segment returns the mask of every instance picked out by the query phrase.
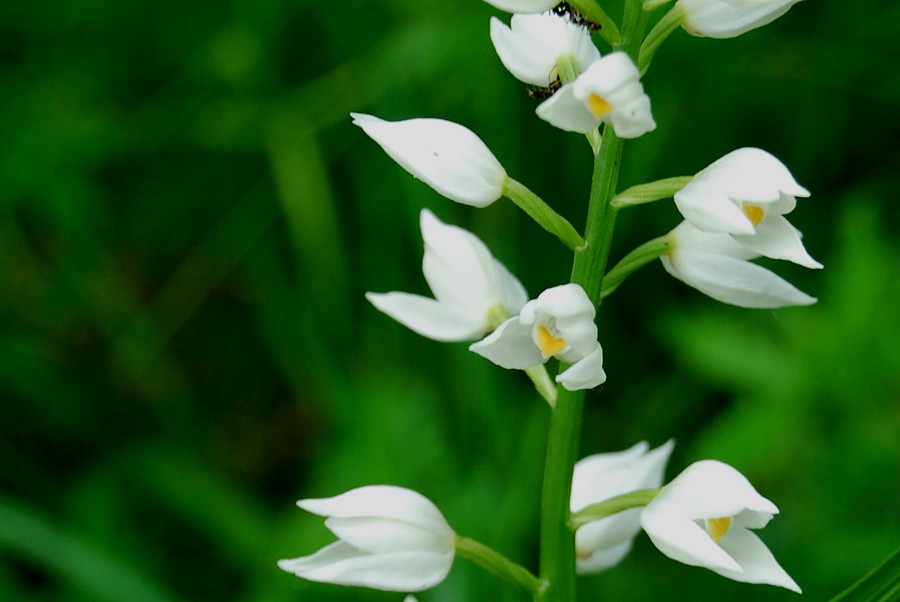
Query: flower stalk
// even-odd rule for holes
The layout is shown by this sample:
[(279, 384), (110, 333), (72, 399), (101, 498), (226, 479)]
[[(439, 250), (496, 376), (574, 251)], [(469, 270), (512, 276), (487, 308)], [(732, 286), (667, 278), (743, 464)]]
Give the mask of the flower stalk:
[(570, 223), (556, 212), (544, 201), (521, 183), (508, 177), (504, 184), (503, 194), (526, 213), (537, 223), (548, 232), (556, 236), (571, 249), (576, 251), (583, 247), (584, 240)]
[(669, 236), (663, 236), (651, 240), (641, 245), (629, 253), (612, 268), (603, 279), (600, 295), (601, 300), (614, 292), (629, 275), (638, 269), (668, 253), (672, 244)]
[(498, 577), (522, 588), (529, 593), (536, 596), (543, 590), (546, 584), (522, 566), (515, 563), (493, 549), (473, 539), (457, 536), (455, 542), (455, 551), (458, 556), (467, 558)]
[(657, 495), (659, 489), (644, 489), (623, 494), (586, 507), (572, 515), (570, 522), (570, 528), (574, 530), (586, 524), (618, 513), (631, 508), (645, 506)]
[[(576, 599), (576, 566), (574, 530), (570, 526), (569, 498), (572, 485), (573, 469), (578, 453), (585, 394), (583, 390), (569, 391), (560, 387), (556, 406), (550, 418), (541, 507), (540, 577), (548, 584), (535, 598), (538, 602), (569, 602)], [(585, 235), (585, 245), (575, 253), (571, 281), (582, 286), (590, 299), (596, 304), (599, 298), (612, 239), (616, 212), (611, 202), (616, 189), (624, 142), (611, 127), (605, 127), (603, 141), (595, 157)], [(639, 0), (626, 0), (621, 41), (612, 45), (623, 48), (632, 58), (636, 57), (648, 17)], [(559, 370), (564, 370), (569, 366), (562, 364)]]

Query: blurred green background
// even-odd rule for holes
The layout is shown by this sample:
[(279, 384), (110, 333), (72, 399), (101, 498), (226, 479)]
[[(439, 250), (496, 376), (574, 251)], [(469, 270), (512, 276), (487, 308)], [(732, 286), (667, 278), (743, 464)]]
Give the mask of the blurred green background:
[[(179, 601), (398, 600), (403, 596), (306, 583), (275, 568), (276, 559), (307, 554), (333, 539), (318, 519), (295, 508), (297, 498), (329, 496), (366, 483), (392, 483), (417, 489), (436, 502), (458, 532), (487, 542), (528, 567), (536, 564), (538, 501), (547, 413), (522, 374), (502, 371), (456, 345), (426, 341), (375, 311), (362, 297), (365, 290), (425, 292), (417, 218), (421, 207), (479, 234), (533, 294), (568, 279), (569, 253), (505, 201), (480, 211), (450, 203), (407, 175), (349, 121), (350, 110), (392, 119), (432, 115), (464, 123), (482, 137), (509, 171), (581, 226), (591, 157), (583, 138), (554, 130), (533, 115), (535, 103), (500, 65), (487, 35), (491, 7), (477, 0), (149, 2), (12, 2), (0, 8), (0, 600), (174, 602)], [(702, 40), (677, 31), (662, 49), (645, 81), (659, 129), (627, 146), (621, 186), (695, 172), (735, 147), (760, 146), (779, 156), (813, 195), (791, 217), (825, 271), (766, 264), (821, 301), (811, 308), (755, 312), (722, 306), (675, 281), (655, 263), (634, 276), (603, 305), (600, 322), (609, 382), (588, 397), (583, 454), (677, 439), (668, 478), (695, 460), (714, 457), (736, 465), (783, 512), (761, 535), (810, 600), (828, 599), (886, 556), (900, 541), (900, 212), (896, 209), (900, 178), (900, 5), (893, 1), (825, 2), (802, 2), (776, 23), (732, 41)], [(790, 592), (736, 583), (665, 559), (641, 535), (631, 556), (616, 569), (581, 581), (584, 600), (790, 600)], [(446, 582), (418, 597), (425, 602), (525, 599), (521, 594), (460, 559)], [(630, 210), (619, 217), (613, 259), (678, 223), (671, 202)]]

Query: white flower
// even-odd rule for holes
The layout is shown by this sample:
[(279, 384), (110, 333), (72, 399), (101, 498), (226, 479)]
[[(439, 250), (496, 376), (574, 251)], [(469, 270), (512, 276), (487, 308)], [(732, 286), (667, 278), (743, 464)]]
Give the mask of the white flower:
[(423, 272), (435, 299), (401, 292), (393, 292), (385, 294), (367, 293), (366, 297), (378, 309), (423, 336), (440, 341), (461, 341), (479, 338), (496, 325), (491, 316), (497, 314), (504, 316), (515, 315), (528, 300), (527, 294), (519, 281), (498, 261), (493, 257), (482, 241), (472, 234), (460, 228), (444, 224), (425, 208), (420, 215), (420, 225), (424, 242)]
[(296, 503), (300, 508), (327, 518), (324, 525), (340, 539), (312, 555), (278, 562), (280, 568), (307, 580), (346, 585), (363, 586), (382, 590), (404, 592), (420, 591), (440, 583), (448, 574), (454, 558), (455, 534), (435, 505), (417, 492), (395, 486), (376, 485), (357, 488), (331, 498), (301, 500)]
[(562, 1), (560, 0), (484, 0), (489, 4), (501, 10), (512, 13), (539, 13), (548, 11)]
[(680, 10), (683, 16), (682, 24), (685, 30), (692, 35), (715, 38), (729, 38), (738, 36), (746, 32), (770, 23), (787, 12), (790, 8), (800, 0), (678, 0), (675, 9)]
[(520, 81), (537, 86), (547, 87), (558, 78), (558, 65), (563, 61), (575, 63), (579, 72), (586, 70), (592, 63), (600, 58), (600, 53), (593, 44), (587, 29), (551, 13), (538, 14), (516, 14), (512, 16), (510, 28), (493, 16), (490, 23), (490, 36), (499, 57), (506, 68)]
[(748, 261), (760, 256), (757, 252), (737, 242), (729, 234), (703, 232), (685, 220), (668, 235), (671, 247), (667, 255), (660, 257), (664, 267), (669, 274), (718, 301), (747, 308), (774, 308), (815, 303), (816, 299), (802, 292), (772, 272)]
[[(672, 440), (648, 453), (648, 443), (642, 442), (622, 452), (596, 454), (582, 459), (575, 463), (570, 503), (571, 511), (576, 512), (588, 506), (628, 492), (643, 489), (655, 489), (661, 486), (665, 467), (674, 445)], [(584, 574), (600, 571), (618, 564), (630, 551), (634, 538), (640, 530), (640, 508), (634, 508), (582, 525), (576, 533), (577, 572)]]
[(573, 364), (555, 378), (567, 390), (587, 389), (595, 387), (605, 382), (606, 376), (602, 366), (603, 360), (601, 347), (597, 339), (597, 328), (594, 322), (595, 309), (584, 290), (578, 284), (566, 284), (545, 290), (537, 298), (525, 304), (518, 316), (508, 320), (484, 339), (469, 346), (470, 350), (507, 369), (526, 369), (543, 364), (551, 357)]
[(632, 59), (625, 52), (617, 51), (597, 60), (573, 82), (563, 86), (550, 98), (537, 107), (537, 115), (560, 129), (582, 133), (587, 133), (597, 128), (602, 121), (609, 124), (620, 138), (636, 138), (656, 128), (651, 112), (650, 101), (644, 91), (638, 70)]
[(502, 197), (507, 173), (482, 140), (470, 130), (458, 124), (440, 119), (420, 118), (391, 122), (370, 115), (351, 113), (354, 124), (362, 128), (365, 133), (378, 143), (389, 156), (416, 178), (422, 180), (440, 194), (456, 202), (477, 207), (485, 207)]
[(674, 194), (675, 204), (682, 215), (695, 226), (704, 231), (730, 233), (735, 240), (764, 256), (775, 259), (783, 259), (810, 268), (821, 268), (822, 264), (813, 259), (804, 248), (800, 233), (783, 217), (796, 207), (796, 197), (808, 197), (810, 193), (796, 182), (786, 167), (776, 158), (765, 151), (755, 148), (741, 148), (725, 155), (700, 172), (683, 188)]
[(662, 490), (641, 512), (641, 526), (658, 549), (670, 558), (689, 565), (704, 567), (733, 580), (751, 583), (767, 583), (800, 592), (800, 588), (780, 566), (762, 541), (750, 530), (764, 527), (778, 511), (776, 506), (757, 492), (745, 477), (732, 467), (717, 461), (707, 460), (692, 464)]

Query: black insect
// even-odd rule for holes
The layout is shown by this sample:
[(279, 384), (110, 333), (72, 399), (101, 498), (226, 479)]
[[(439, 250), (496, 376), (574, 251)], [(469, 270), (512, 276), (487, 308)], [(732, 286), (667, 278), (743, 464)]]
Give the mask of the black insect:
[(562, 85), (560, 80), (558, 77), (551, 81), (548, 87), (536, 86), (529, 86), (527, 90), (528, 94), (531, 98), (542, 100), (551, 97)]
[(585, 27), (591, 31), (598, 31), (602, 28), (601, 24), (595, 23), (589, 20), (585, 17), (575, 8), (564, 1), (555, 6), (551, 11), (556, 15), (563, 18), (567, 18), (570, 22), (576, 25)]

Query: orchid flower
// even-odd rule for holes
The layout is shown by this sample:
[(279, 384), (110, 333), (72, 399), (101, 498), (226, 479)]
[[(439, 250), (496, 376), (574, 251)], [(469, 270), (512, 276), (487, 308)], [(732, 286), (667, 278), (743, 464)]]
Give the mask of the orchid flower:
[[(659, 488), (662, 484), (664, 469), (674, 445), (674, 441), (670, 441), (650, 452), (647, 442), (642, 442), (622, 452), (596, 454), (582, 459), (575, 463), (570, 502), (570, 506), (573, 513), (591, 505), (634, 490)], [(604, 518), (587, 523), (576, 530), (575, 541), (578, 572), (582, 574), (597, 572), (618, 564), (629, 552), (633, 544), (633, 540), (640, 530), (640, 508), (633, 508)]]
[(610, 126), (620, 138), (635, 138), (655, 129), (656, 125), (651, 113), (650, 100), (644, 92), (637, 67), (627, 53), (618, 50), (594, 62), (572, 82), (563, 86), (550, 98), (537, 107), (537, 115), (560, 129), (587, 134), (594, 130), (603, 122)]
[(393, 292), (385, 294), (367, 293), (366, 297), (376, 308), (423, 336), (440, 341), (460, 341), (478, 339), (511, 315), (516, 315), (529, 299), (521, 284), (490, 252), (481, 240), (463, 229), (443, 223), (425, 208), (420, 215), (420, 225), (424, 242), (423, 273), (434, 295), (434, 299), (402, 292)]
[(502, 197), (508, 177), (506, 171), (480, 138), (470, 130), (461, 125), (445, 120), (429, 118), (420, 118), (391, 122), (370, 115), (351, 113), (354, 123), (381, 146), (384, 151), (402, 167), (416, 178), (422, 180), (440, 194), (453, 201), (476, 207), (486, 207)]
[(751, 30), (768, 24), (784, 14), (800, 0), (678, 0), (674, 9), (681, 12), (683, 27), (690, 35), (715, 38), (732, 38)]
[(666, 271), (673, 276), (718, 301), (746, 308), (774, 308), (815, 303), (816, 299), (804, 293), (770, 271), (749, 261), (760, 256), (757, 252), (739, 243), (727, 234), (701, 231), (685, 220), (668, 234), (669, 251), (660, 258)]
[(730, 233), (735, 240), (763, 256), (790, 261), (808, 268), (821, 268), (822, 264), (813, 259), (804, 248), (800, 233), (783, 217), (796, 207), (796, 197), (808, 197), (810, 193), (796, 182), (786, 167), (776, 158), (765, 151), (754, 148), (741, 148), (725, 155), (700, 172), (685, 186), (674, 195), (676, 206), (685, 218), (701, 231)]
[(490, 36), (497, 53), (505, 67), (519, 80), (525, 83), (546, 88), (555, 82), (560, 74), (560, 63), (573, 64), (581, 73), (595, 61), (600, 59), (600, 53), (594, 45), (586, 28), (573, 24), (569, 20), (550, 13), (537, 14), (513, 14), (509, 27), (495, 17), (490, 18)]
[(455, 534), (434, 504), (417, 492), (394, 486), (377, 485), (357, 488), (331, 498), (301, 500), (296, 503), (300, 508), (326, 518), (325, 526), (340, 539), (309, 556), (278, 561), (279, 568), (308, 580), (346, 585), (363, 586), (387, 591), (410, 592), (423, 590), (442, 582), (450, 570), (455, 554)]
[(707, 460), (692, 464), (671, 482), (642, 510), (640, 518), (641, 525), (655, 546), (668, 557), (689, 565), (703, 567), (736, 581), (776, 585), (800, 593), (800, 588), (778, 563), (763, 542), (750, 530), (763, 528), (779, 510), (773, 503), (760, 495), (743, 475), (733, 468), (719, 461)]
[(569, 390), (590, 389), (605, 382), (606, 376), (602, 366), (603, 361), (602, 350), (597, 338), (597, 328), (594, 322), (595, 308), (585, 292), (579, 285), (570, 283), (545, 290), (537, 298), (525, 304), (518, 316), (508, 319), (484, 339), (469, 346), (470, 350), (507, 369), (527, 369), (543, 364), (551, 357), (573, 364), (556, 377), (556, 381)]

